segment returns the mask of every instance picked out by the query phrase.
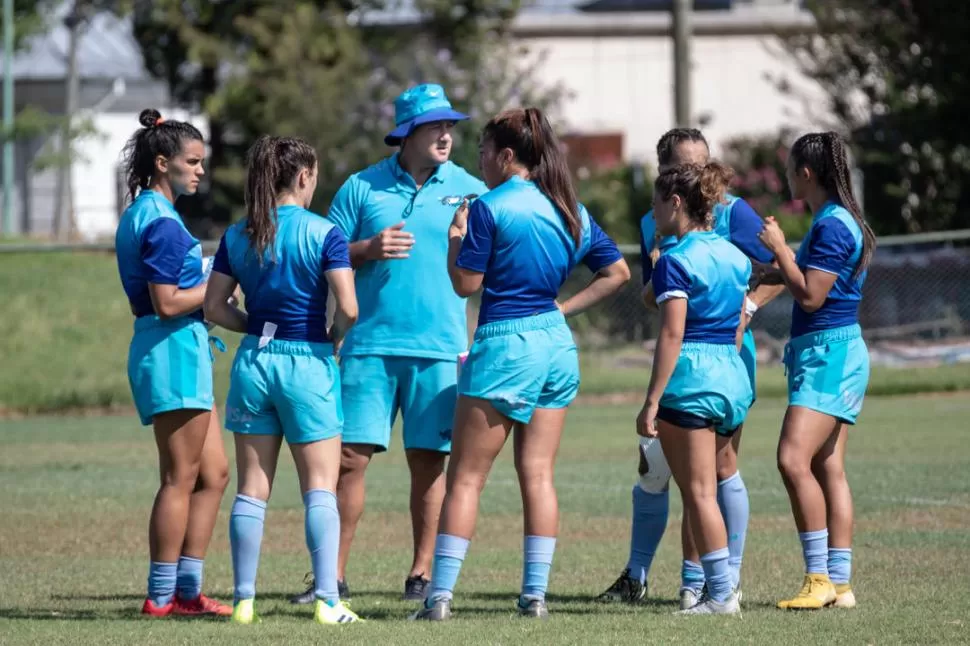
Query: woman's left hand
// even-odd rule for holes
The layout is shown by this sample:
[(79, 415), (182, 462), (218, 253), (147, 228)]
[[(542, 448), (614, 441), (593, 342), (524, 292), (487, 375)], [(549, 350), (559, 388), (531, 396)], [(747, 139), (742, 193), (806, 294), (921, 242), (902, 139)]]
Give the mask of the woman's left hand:
[(457, 233), (463, 237), (466, 235), (470, 200), (466, 197), (458, 207), (455, 212), (450, 227), (450, 233), (453, 232)]
[(656, 427), (656, 418), (659, 405), (645, 402), (637, 418), (637, 434), (643, 437), (656, 437), (658, 434)]
[(787, 247), (784, 234), (774, 217), (768, 216), (765, 220), (763, 230), (758, 234), (759, 238), (765, 246), (777, 256), (783, 248)]

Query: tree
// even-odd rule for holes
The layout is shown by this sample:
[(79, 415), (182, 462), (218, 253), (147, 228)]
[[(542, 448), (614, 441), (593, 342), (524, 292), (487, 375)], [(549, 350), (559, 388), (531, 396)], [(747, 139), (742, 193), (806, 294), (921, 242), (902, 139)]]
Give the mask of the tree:
[(816, 18), (819, 34), (793, 36), (785, 43), (804, 73), (819, 83), (828, 96), (828, 107), (835, 118), (835, 126), (853, 140), (857, 162), (865, 176), (865, 211), (878, 233), (911, 232), (970, 227), (970, 141), (970, 122), (965, 118), (970, 106), (970, 78), (964, 71), (970, 56), (970, 12), (962, 0), (809, 0), (806, 4)]

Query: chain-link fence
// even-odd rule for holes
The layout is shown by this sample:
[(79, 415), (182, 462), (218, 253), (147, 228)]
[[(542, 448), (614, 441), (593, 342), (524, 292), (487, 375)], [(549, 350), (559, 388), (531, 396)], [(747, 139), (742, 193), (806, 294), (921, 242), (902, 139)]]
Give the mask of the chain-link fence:
[[(970, 232), (952, 232), (948, 234), (894, 237), (881, 239), (868, 274), (860, 307), (860, 322), (876, 362), (945, 361), (970, 360), (970, 308)], [(633, 277), (620, 292), (590, 311), (571, 320), (577, 341), (585, 349), (615, 350), (637, 346), (651, 349), (658, 331), (657, 311), (648, 308), (642, 303), (640, 251), (637, 247), (624, 246), (623, 250)], [(785, 292), (757, 312), (751, 325), (759, 345), (759, 353), (764, 361), (779, 359), (791, 325), (792, 298)], [(590, 280), (592, 274), (583, 267), (578, 267), (563, 289), (563, 297), (574, 293)]]

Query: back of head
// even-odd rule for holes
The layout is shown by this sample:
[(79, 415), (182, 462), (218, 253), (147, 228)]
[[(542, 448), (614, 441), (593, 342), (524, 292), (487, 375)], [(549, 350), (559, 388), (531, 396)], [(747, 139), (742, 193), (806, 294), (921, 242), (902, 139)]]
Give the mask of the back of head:
[(246, 157), (247, 171), (245, 198), (247, 221), (245, 230), (261, 263), (267, 249), (272, 249), (276, 231), (276, 210), (279, 196), (289, 190), (302, 170), (315, 168), (318, 159), (313, 148), (302, 139), (264, 135), (257, 140), (249, 150)]
[(537, 108), (506, 110), (490, 120), (484, 128), (483, 137), (491, 141), (496, 150), (509, 149), (513, 151), (516, 160), (530, 172), (530, 178), (548, 199), (553, 202), (561, 214), (573, 240), (579, 247), (582, 237), (582, 226), (576, 194), (562, 147), (546, 116)]
[(733, 169), (717, 161), (712, 161), (703, 166), (696, 164), (682, 164), (667, 169), (660, 173), (655, 183), (655, 189), (664, 201), (670, 200), (673, 195), (679, 195), (685, 204), (685, 210), (691, 222), (695, 225), (710, 228), (713, 224), (713, 207), (723, 201), (729, 184), (734, 175)]
[(666, 166), (670, 164), (677, 146), (682, 143), (687, 142), (699, 142), (709, 147), (708, 142), (700, 130), (693, 128), (675, 128), (666, 132), (659, 140), (657, 146), (657, 152), (658, 164), (662, 166)]
[(146, 109), (139, 114), (139, 122), (142, 127), (136, 131), (128, 141), (123, 151), (127, 186), (130, 200), (134, 199), (140, 191), (148, 188), (156, 169), (156, 160), (160, 156), (170, 159), (178, 155), (186, 141), (204, 141), (201, 132), (190, 123), (164, 119), (158, 110)]
[(814, 176), (818, 185), (824, 189), (828, 197), (848, 210), (863, 233), (863, 250), (855, 273), (856, 277), (869, 266), (876, 244), (874, 233), (866, 221), (852, 189), (851, 176), (847, 148), (841, 137), (836, 132), (809, 133), (800, 137), (793, 145), (790, 152), (792, 163), (795, 169), (808, 168)]

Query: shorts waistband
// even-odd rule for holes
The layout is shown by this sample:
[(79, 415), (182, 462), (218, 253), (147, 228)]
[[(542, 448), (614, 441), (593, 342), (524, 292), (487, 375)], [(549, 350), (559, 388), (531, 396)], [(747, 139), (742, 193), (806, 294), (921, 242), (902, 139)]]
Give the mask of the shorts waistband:
[(860, 324), (854, 324), (852, 325), (818, 331), (792, 338), (788, 345), (794, 350), (799, 350), (818, 345), (851, 340), (862, 337)]
[(334, 353), (333, 344), (328, 342), (315, 342), (288, 340), (272, 338), (263, 348), (259, 347), (261, 336), (247, 335), (241, 340), (239, 349), (258, 349), (258, 351), (281, 355), (300, 356), (331, 357)]
[(168, 328), (173, 330), (190, 327), (194, 325), (198, 325), (204, 329), (204, 324), (199, 319), (189, 316), (184, 316), (164, 319), (154, 315), (146, 315), (134, 319), (134, 331), (136, 332), (156, 328)]
[(561, 325), (565, 325), (565, 316), (557, 309), (552, 311), (527, 317), (490, 322), (478, 327), (475, 333), (475, 339), (478, 340), (525, 332), (547, 329)]
[(681, 354), (700, 354), (726, 356), (739, 355), (739, 351), (734, 343), (713, 343), (689, 341), (682, 343), (681, 350)]

